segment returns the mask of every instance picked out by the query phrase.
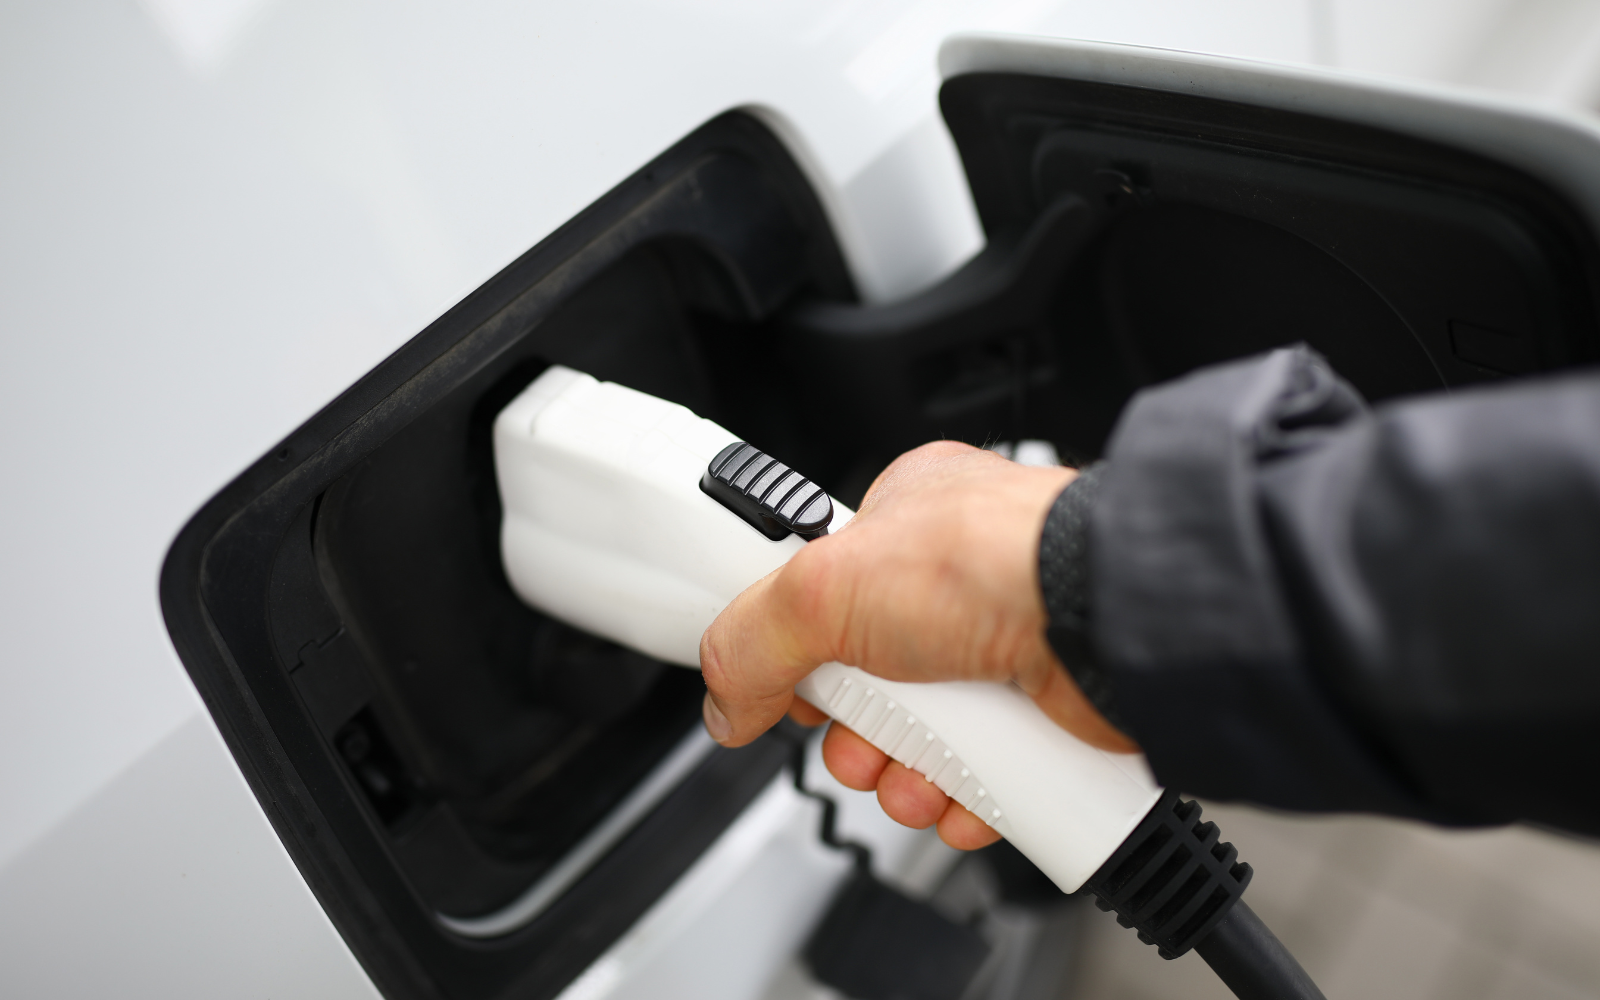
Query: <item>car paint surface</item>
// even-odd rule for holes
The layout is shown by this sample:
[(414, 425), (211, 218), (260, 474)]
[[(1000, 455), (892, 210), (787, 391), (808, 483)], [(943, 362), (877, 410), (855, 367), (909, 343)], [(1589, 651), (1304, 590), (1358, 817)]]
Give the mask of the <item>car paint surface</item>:
[[(1431, 25), (1493, 27), (1503, 7), (1479, 1), (1449, 16), (1438, 4), (1405, 7), (1413, 36), (1392, 37), (1373, 4), (1220, 0), (1211, 3), (906, 0), (741, 4), (712, 0), (559, 4), (236, 0), (63, 0), (12, 4), (0, 15), (0, 329), (5, 333), (0, 402), (0, 970), (7, 994), (32, 995), (371, 997), (375, 992), (282, 849), (180, 665), (162, 624), (155, 583), (166, 548), (187, 517), (231, 477), (440, 313), (676, 139), (726, 108), (753, 107), (784, 136), (813, 176), (867, 299), (890, 300), (937, 280), (982, 243), (957, 160), (937, 113), (936, 49), (953, 32), (976, 30), (1087, 37), (1293, 62), (1327, 62), (1448, 77), (1453, 63), (1413, 59)], [(815, 913), (818, 882), (786, 877), (814, 846), (775, 827), (771, 842), (745, 853), (745, 870), (770, 875), (765, 907), (746, 900), (748, 933), (790, 946), (804, 928), (783, 907)], [(1575, 101), (1588, 85), (1577, 71), (1525, 87)], [(861, 827), (887, 846), (911, 842), (859, 809)], [(671, 974), (716, 977), (702, 965)]]

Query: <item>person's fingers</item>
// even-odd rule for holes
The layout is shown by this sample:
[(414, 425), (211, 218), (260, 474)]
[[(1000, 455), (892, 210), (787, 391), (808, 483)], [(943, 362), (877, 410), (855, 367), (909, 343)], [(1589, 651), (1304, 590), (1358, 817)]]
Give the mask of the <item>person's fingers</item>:
[(950, 846), (965, 850), (980, 848), (998, 840), (998, 834), (971, 813), (949, 798), (923, 775), (898, 764), (855, 732), (835, 722), (824, 735), (822, 751), (824, 762), (834, 777), (847, 787), (859, 791), (875, 790), (887, 815), (905, 825), (923, 829), (937, 821), (940, 837)]
[(814, 728), (829, 720), (828, 715), (802, 698), (796, 697), (791, 702), (787, 713), (790, 719), (798, 724), (810, 728)]
[(888, 756), (853, 731), (840, 724), (836, 723), (830, 726), (823, 739), (822, 755), (829, 772), (843, 785), (856, 791), (870, 791), (875, 789), (889, 761)]
[(924, 829), (937, 823), (950, 803), (949, 797), (923, 775), (891, 759), (884, 769), (877, 783), (877, 794), (880, 804), (888, 816), (903, 825), (917, 829)]
[[(889, 759), (887, 755), (844, 726), (834, 723), (827, 732), (823, 744), (823, 759), (833, 776), (847, 787), (860, 791), (876, 790), (879, 800), (887, 815), (904, 825), (920, 829), (939, 823), (942, 837), (950, 844), (968, 849), (983, 846), (995, 839), (991, 830), (949, 798), (923, 775)], [(966, 821), (949, 816), (951, 807), (966, 815)]]
[(949, 800), (948, 805), (938, 820), (938, 834), (947, 845), (960, 850), (973, 850), (987, 846), (1000, 839), (1000, 834), (954, 800)]
[(819, 664), (830, 659), (830, 641), (838, 630), (832, 623), (850, 598), (833, 578), (828, 537), (811, 543), (783, 567), (749, 587), (729, 604), (702, 636), (700, 648), (701, 667), (708, 691), (704, 706), (705, 723), (712, 737), (725, 746), (736, 747), (751, 742), (783, 717), (793, 699), (793, 686)]

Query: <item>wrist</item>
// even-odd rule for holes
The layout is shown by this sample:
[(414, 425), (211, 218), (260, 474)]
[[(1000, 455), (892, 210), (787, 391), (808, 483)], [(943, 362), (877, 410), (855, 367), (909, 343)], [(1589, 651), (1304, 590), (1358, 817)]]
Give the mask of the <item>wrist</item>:
[(1096, 654), (1092, 639), (1092, 597), (1088, 546), (1090, 518), (1100, 490), (1103, 462), (1088, 466), (1058, 494), (1047, 513), (1040, 538), (1038, 554), (1039, 582), (1047, 614), (1046, 637), (1048, 644), (1085, 699), (1114, 728), (1125, 731), (1117, 709), (1111, 679)]

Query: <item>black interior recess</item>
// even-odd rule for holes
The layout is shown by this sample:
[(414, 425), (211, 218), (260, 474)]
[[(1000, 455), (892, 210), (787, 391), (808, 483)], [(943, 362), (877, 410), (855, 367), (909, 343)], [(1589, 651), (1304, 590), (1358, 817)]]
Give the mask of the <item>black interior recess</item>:
[(162, 574), (162, 602), (172, 639), (252, 787), (316, 895), (378, 986), (391, 998), (552, 997), (655, 901), (784, 765), (793, 736), (778, 732), (741, 751), (709, 750), (536, 912), (491, 934), (461, 930), (525, 899), (681, 747), (697, 725), (701, 679), (547, 620), (516, 600), (501, 570), (489, 426), (496, 412), (552, 362), (683, 403), (799, 469), (852, 505), (887, 459), (927, 439), (1050, 439), (1073, 462), (1096, 457), (1122, 404), (1135, 389), (1210, 362), (1307, 341), (1374, 400), (1586, 363), (1597, 358), (1596, 247), (1571, 206), (1533, 178), (1471, 154), (1368, 128), (1180, 95), (1059, 80), (980, 74), (949, 80), (941, 95), (990, 243), (975, 259), (927, 292), (897, 304), (861, 306), (820, 205), (786, 149), (754, 118), (728, 113), (697, 130), (515, 262), (383, 362), (207, 503), (174, 542)]

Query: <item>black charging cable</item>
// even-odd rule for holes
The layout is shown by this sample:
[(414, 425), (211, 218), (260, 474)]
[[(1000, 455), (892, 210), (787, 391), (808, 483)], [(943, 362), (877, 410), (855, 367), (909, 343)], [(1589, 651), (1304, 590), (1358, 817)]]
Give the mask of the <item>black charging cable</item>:
[(801, 733), (794, 743), (791, 767), (797, 792), (821, 804), (820, 839), (826, 846), (852, 855), (853, 868), (802, 950), (802, 958), (817, 981), (854, 1000), (962, 1000), (993, 949), (978, 928), (952, 919), (923, 900), (915, 899), (877, 878), (872, 871), (870, 850), (863, 844), (840, 837), (836, 827), (837, 805), (832, 797), (805, 786), (807, 741)]
[(1194, 949), (1241, 1000), (1324, 1000), (1324, 995), (1288, 950), (1243, 900), (1236, 902), (1208, 935), (1195, 944)]
[(810, 789), (805, 783), (809, 737), (809, 733), (796, 724), (786, 720), (779, 725), (782, 736), (791, 744), (790, 769), (794, 789), (803, 796), (819, 803), (821, 810), (818, 833), (820, 841), (831, 849), (848, 853), (852, 856), (854, 870), (858, 873), (869, 873), (871, 869), (871, 852), (869, 847), (856, 841), (840, 839), (836, 827), (838, 804), (830, 795)]
[(1201, 807), (1169, 790), (1086, 884), (1100, 909), (1116, 913), (1119, 924), (1137, 930), (1140, 940), (1157, 947), (1160, 957), (1171, 960), (1194, 948), (1240, 1000), (1325, 1000), (1323, 994), (1285, 947), (1241, 898), (1254, 873), (1249, 865), (1239, 861), (1236, 848), (1221, 839), (1215, 822), (1200, 822)]

